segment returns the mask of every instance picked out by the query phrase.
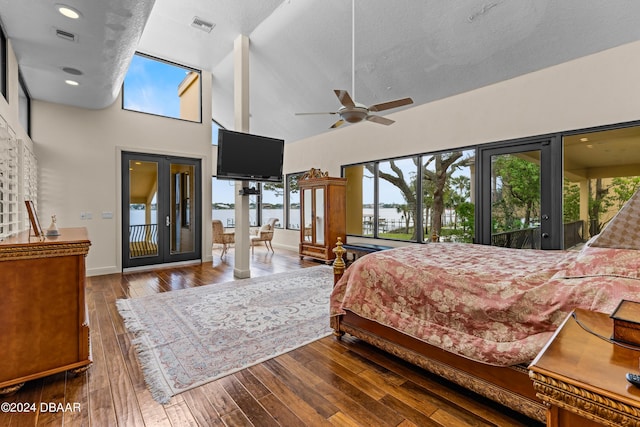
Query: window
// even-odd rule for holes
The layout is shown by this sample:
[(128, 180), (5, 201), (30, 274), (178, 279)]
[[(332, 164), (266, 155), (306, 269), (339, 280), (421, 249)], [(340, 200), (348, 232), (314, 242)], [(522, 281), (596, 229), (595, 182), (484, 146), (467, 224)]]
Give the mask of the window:
[(378, 194), (377, 237), (417, 241), (416, 219), (417, 211), (416, 189), (417, 171), (417, 157), (412, 158), (396, 159), (378, 163)]
[[(251, 181), (248, 186), (253, 187), (259, 190), (260, 195), (249, 195), (249, 220), (250, 226), (258, 226), (265, 223), (268, 219), (273, 217), (278, 218), (279, 222), (275, 227), (281, 227), (283, 222), (283, 184), (271, 183), (258, 183)], [(235, 227), (235, 181), (218, 179), (214, 177), (212, 179), (212, 219), (217, 219), (222, 221), (224, 227)]]
[(263, 224), (267, 222), (269, 218), (277, 218), (278, 220), (275, 226), (280, 229), (284, 224), (284, 183), (261, 183), (261, 190), (260, 204), (261, 212), (261, 223)]
[(347, 234), (359, 236), (419, 242), (431, 240), (434, 234), (441, 241), (473, 241), (475, 210), (471, 199), (475, 150), (470, 149), (385, 160), (347, 166), (342, 169), (347, 181)]
[(0, 27), (0, 90), (4, 98), (7, 99), (7, 45), (6, 38), (2, 29)]
[(304, 175), (304, 171), (299, 173), (287, 174), (286, 179), (287, 205), (287, 222), (286, 229), (300, 230), (300, 194), (298, 184), (298, 180)]
[(19, 83), (18, 87), (19, 93), (18, 107), (19, 121), (25, 131), (29, 135), (31, 135), (30, 125), (31, 101), (26, 85), (22, 77), (21, 73), (19, 73)]
[(218, 133), (219, 129), (224, 129), (224, 127), (219, 124), (219, 123), (212, 119), (212, 145), (218, 145)]
[(235, 224), (235, 184), (233, 181), (225, 180), (219, 180), (214, 177), (212, 179), (212, 219), (219, 219), (225, 227), (233, 227)]
[(201, 122), (201, 75), (199, 71), (136, 53), (133, 57), (123, 85), (123, 109), (195, 122)]
[(600, 233), (613, 217), (640, 187), (640, 179), (637, 166), (640, 160), (640, 127), (635, 126), (615, 129), (570, 135), (563, 137), (563, 229), (564, 249), (568, 249), (577, 245)]
[(376, 163), (373, 162), (350, 166), (344, 168), (345, 178), (347, 178), (347, 202), (346, 206), (347, 214), (347, 233), (349, 234), (373, 237), (374, 221), (375, 190), (374, 188), (376, 172), (375, 173)]
[(473, 242), (474, 234), (475, 207), (471, 197), (474, 178), (473, 168), (475, 159), (475, 150), (460, 150), (426, 155), (422, 155), (422, 205), (423, 241), (435, 239), (442, 241), (452, 241)]

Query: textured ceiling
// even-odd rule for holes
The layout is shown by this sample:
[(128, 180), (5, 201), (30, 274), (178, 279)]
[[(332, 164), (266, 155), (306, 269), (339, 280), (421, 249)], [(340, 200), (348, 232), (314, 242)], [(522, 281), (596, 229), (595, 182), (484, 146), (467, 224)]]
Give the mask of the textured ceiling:
[[(103, 108), (115, 99), (132, 54), (136, 50), (213, 73), (213, 118), (226, 127), (233, 128), (233, 81), (232, 58), (233, 41), (242, 33), (250, 37), (250, 132), (285, 139), (289, 142), (327, 131), (336, 116), (295, 116), (295, 112), (336, 111), (339, 105), (333, 89), (348, 89), (356, 101), (368, 105), (411, 96), (417, 105), (457, 94), (640, 39), (640, 3), (636, 0), (476, 0), (454, 1), (430, 0), (355, 0), (355, 89), (352, 85), (352, 2), (347, 0), (154, 0), (65, 1), (82, 12), (83, 18), (73, 23), (57, 14), (50, 0), (0, 0), (0, 16), (16, 53), (25, 80), (32, 98), (89, 108)], [(72, 89), (63, 84), (63, 65), (83, 70), (82, 86)], [(77, 43), (57, 39), (52, 28), (58, 27), (79, 34)], [(210, 34), (189, 26), (195, 16), (216, 24)], [(382, 126), (366, 121), (354, 126)]]
[[(91, 1), (90, 6), (79, 0), (64, 2), (82, 12), (81, 19), (71, 20), (58, 13), (52, 1), (32, 0), (0, 0), (0, 18), (18, 59), (20, 70), (32, 98), (36, 99), (88, 108), (103, 108), (113, 103), (118, 94), (132, 56), (136, 49), (154, 0), (138, 0), (134, 2), (127, 0)], [(56, 29), (75, 35), (74, 42), (61, 38), (56, 35)], [(72, 87), (63, 83), (68, 77), (81, 81), (81, 87)], [(84, 73), (80, 76), (68, 74), (61, 69), (69, 67)]]

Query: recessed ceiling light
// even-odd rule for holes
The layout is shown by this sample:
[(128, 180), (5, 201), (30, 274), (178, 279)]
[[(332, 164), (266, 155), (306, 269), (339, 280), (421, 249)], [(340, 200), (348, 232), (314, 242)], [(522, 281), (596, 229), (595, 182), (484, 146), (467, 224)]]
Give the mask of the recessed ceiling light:
[(79, 85), (79, 81), (78, 83), (77, 81), (68, 79), (69, 80), (65, 80), (65, 83), (71, 86), (77, 86)]
[(71, 19), (77, 19), (81, 17), (82, 16), (80, 12), (74, 8), (63, 4), (56, 4), (56, 8), (62, 15)]

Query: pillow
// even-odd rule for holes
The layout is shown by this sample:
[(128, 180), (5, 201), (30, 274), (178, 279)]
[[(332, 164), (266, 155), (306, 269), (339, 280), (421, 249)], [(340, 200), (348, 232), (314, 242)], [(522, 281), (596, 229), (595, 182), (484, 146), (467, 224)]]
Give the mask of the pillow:
[(611, 220), (596, 238), (591, 242), (590, 246), (595, 247), (629, 249), (640, 250), (640, 190), (633, 195), (616, 215)]
[(260, 227), (259, 232), (266, 232), (271, 231), (271, 226), (269, 224), (265, 224)]
[(585, 244), (586, 247), (591, 246), (595, 240), (599, 237), (599, 234), (595, 234), (597, 235), (592, 236)]
[(570, 262), (567, 266), (556, 273), (553, 277), (555, 279), (562, 279), (601, 276), (630, 278), (640, 280), (640, 251), (627, 249), (602, 248), (585, 246), (577, 255), (574, 261)]

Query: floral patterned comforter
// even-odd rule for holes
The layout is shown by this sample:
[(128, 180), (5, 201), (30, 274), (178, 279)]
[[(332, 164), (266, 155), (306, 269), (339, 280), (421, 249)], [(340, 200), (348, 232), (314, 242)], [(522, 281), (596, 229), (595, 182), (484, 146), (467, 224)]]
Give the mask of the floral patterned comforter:
[(352, 263), (334, 289), (331, 298), (331, 315), (340, 315), (346, 310), (395, 329), (453, 353), (492, 365), (505, 366), (531, 362), (568, 314), (576, 307), (611, 313), (622, 299), (640, 300), (640, 251), (623, 249), (598, 248), (586, 246), (580, 251), (548, 251), (511, 249), (469, 244), (440, 243), (408, 246), (367, 255)]

